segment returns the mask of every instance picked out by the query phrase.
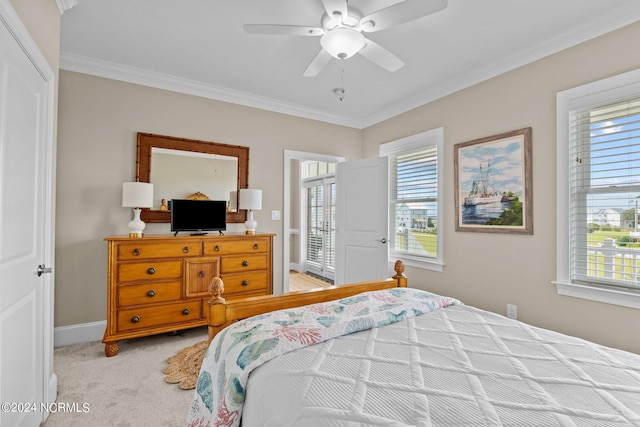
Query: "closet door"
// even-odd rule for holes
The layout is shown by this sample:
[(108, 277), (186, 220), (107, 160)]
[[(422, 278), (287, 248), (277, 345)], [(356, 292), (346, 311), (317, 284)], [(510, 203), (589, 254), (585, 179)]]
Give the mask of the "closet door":
[[(34, 58), (26, 52), (25, 40), (9, 29), (5, 14), (16, 20), (9, 9), (0, 4), (0, 51), (0, 401), (4, 405), (0, 414), (0, 426), (39, 426), (48, 412), (40, 405), (50, 398), (49, 388), (53, 346), (51, 339), (51, 317), (52, 279), (48, 270), (53, 256), (47, 246), (52, 242), (51, 206), (52, 132), (51, 118), (52, 110), (50, 84), (34, 63)], [(33, 43), (29, 38), (26, 44)]]

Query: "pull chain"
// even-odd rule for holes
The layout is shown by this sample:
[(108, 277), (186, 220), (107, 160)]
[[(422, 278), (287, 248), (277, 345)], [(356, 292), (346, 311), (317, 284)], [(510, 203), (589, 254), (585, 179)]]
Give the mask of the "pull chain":
[(341, 70), (340, 87), (335, 89), (334, 88), (334, 92), (338, 97), (339, 101), (343, 102), (345, 97), (344, 80), (344, 59), (340, 59), (341, 66)]

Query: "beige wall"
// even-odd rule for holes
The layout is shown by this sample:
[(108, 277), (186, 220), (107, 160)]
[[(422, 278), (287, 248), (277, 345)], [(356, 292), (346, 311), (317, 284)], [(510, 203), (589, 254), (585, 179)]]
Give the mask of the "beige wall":
[(12, 6), (31, 35), (53, 70), (57, 73), (59, 61), (60, 41), (60, 28), (61, 22), (60, 13), (55, 0), (9, 0)]
[[(443, 274), (417, 269), (407, 269), (410, 286), (460, 298), (468, 304), (506, 315), (506, 303), (517, 304), (519, 320), (640, 353), (640, 311), (616, 306), (557, 295), (555, 286), (550, 283), (555, 278), (556, 230), (556, 92), (640, 67), (640, 56), (635, 54), (640, 36), (640, 24), (636, 24), (549, 57), (370, 127), (364, 131), (364, 157), (377, 156), (380, 143), (443, 126), (445, 131), (444, 167), (445, 185), (441, 199), (444, 204), (444, 221), (438, 221), (444, 228), (445, 268)], [(453, 144), (530, 126), (533, 131), (533, 177), (534, 235), (516, 235), (455, 232)]]
[[(443, 197), (444, 209), (445, 269), (443, 274), (408, 268), (410, 285), (461, 298), (466, 303), (505, 314), (507, 303), (518, 304), (518, 317), (526, 322), (640, 353), (638, 334), (640, 311), (557, 295), (551, 282), (555, 277), (556, 186), (555, 141), (555, 95), (559, 91), (640, 67), (640, 57), (634, 54), (636, 41), (640, 39), (640, 24), (635, 24), (431, 103), (361, 131), (333, 125), (70, 72), (61, 72), (59, 113), (56, 254), (56, 327), (106, 319), (106, 244), (101, 240), (108, 235), (126, 233), (131, 211), (120, 207), (121, 183), (135, 178), (135, 134), (139, 131), (250, 146), (251, 150), (250, 185), (264, 189), (263, 209), (256, 216), (261, 231), (279, 234), (275, 241), (275, 284), (282, 283), (282, 223), (270, 219), (270, 210), (283, 210), (283, 149), (288, 149), (344, 156), (348, 159), (377, 156), (378, 144), (441, 126), (445, 129), (444, 173), (446, 178)], [(455, 232), (454, 228), (453, 181), (453, 144), (528, 126), (533, 127), (534, 234), (530, 236)], [(147, 233), (167, 233), (168, 225), (149, 224)]]
[[(361, 131), (349, 128), (241, 106), (61, 70), (60, 82), (57, 186), (55, 327), (105, 320), (106, 316), (107, 247), (103, 237), (127, 234), (132, 210), (120, 207), (122, 182), (135, 179), (136, 132), (146, 132), (250, 147), (249, 186), (263, 189), (263, 210), (255, 213), (258, 231), (276, 233), (274, 249), (274, 290), (280, 293), (282, 286), (282, 221), (271, 221), (271, 210), (283, 210), (283, 165), (285, 149), (345, 156), (350, 159), (362, 157)], [(169, 234), (169, 224), (148, 224), (145, 232), (152, 234)], [(231, 224), (229, 228), (244, 231), (243, 225)]]

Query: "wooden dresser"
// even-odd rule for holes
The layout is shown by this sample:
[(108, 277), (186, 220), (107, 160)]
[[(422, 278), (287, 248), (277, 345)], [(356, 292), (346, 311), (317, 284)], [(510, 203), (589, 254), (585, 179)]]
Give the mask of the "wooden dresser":
[(113, 236), (105, 239), (108, 243), (108, 278), (107, 325), (103, 340), (106, 356), (118, 355), (118, 340), (127, 339), (180, 330), (206, 325), (208, 287), (212, 277), (219, 276), (224, 280), (226, 299), (268, 294), (272, 294), (272, 251), (273, 235), (267, 234), (246, 235), (242, 234), (229, 234), (222, 236), (147, 236), (140, 238)]

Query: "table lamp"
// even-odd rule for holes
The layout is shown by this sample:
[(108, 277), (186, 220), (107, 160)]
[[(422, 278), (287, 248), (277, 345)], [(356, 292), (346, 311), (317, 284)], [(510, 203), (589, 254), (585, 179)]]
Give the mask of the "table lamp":
[(249, 216), (245, 224), (246, 230), (246, 234), (255, 234), (257, 223), (253, 217), (253, 210), (261, 210), (262, 206), (262, 190), (258, 189), (239, 189), (239, 208), (242, 209), (248, 210)]
[(129, 237), (142, 237), (145, 224), (140, 218), (141, 208), (151, 208), (153, 205), (153, 184), (142, 182), (123, 182), (122, 205), (124, 207), (133, 207), (134, 216), (133, 220), (129, 223)]

